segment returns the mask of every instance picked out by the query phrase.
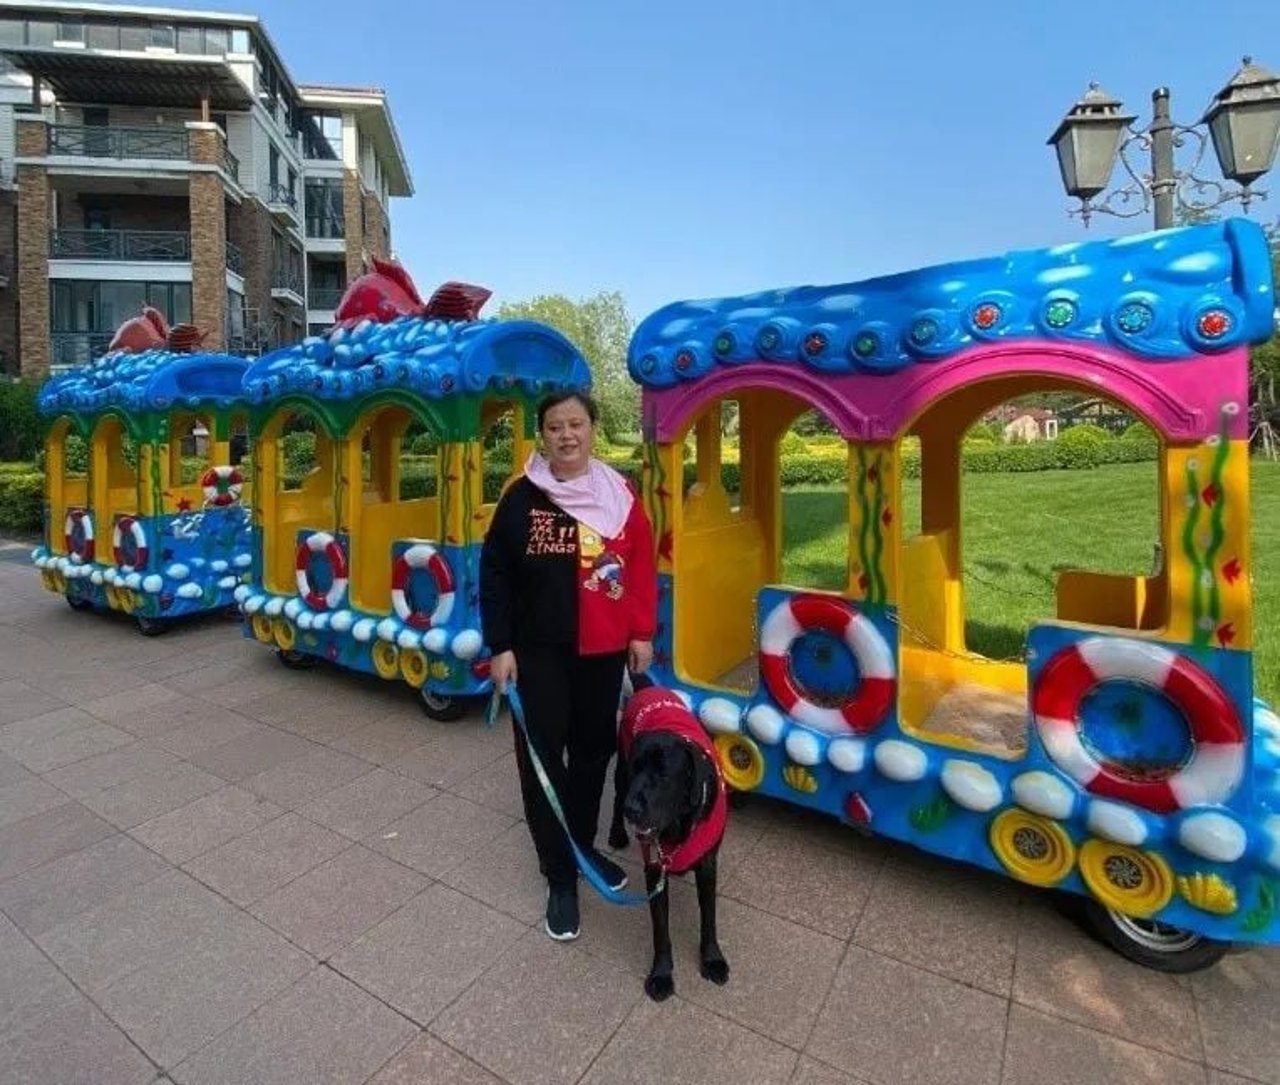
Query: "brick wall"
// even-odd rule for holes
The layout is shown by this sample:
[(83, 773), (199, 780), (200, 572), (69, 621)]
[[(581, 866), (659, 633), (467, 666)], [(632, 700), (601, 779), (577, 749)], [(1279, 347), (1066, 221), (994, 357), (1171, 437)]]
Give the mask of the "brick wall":
[[(192, 261), (192, 296), (193, 322), (206, 334), (203, 343), (206, 349), (220, 350), (225, 342), (227, 289), (226, 284), (226, 203), (223, 183), (218, 173), (198, 172), (192, 174), (189, 185)], [(191, 126), (192, 162), (199, 164), (218, 164), (222, 157), (222, 136), (216, 126)]]
[[(18, 195), (17, 241), (18, 336), (21, 342), (20, 373), (38, 380), (47, 375), (51, 356), (50, 325), (50, 302), (48, 276), (49, 232), (51, 196), (45, 167), (24, 165), (17, 169)], [(38, 157), (46, 153), (47, 127), (39, 117), (17, 117), (18, 156)]]
[(366, 251), (371, 255), (385, 258), (389, 256), (389, 248), (384, 230), (386, 219), (382, 205), (375, 194), (363, 190), (362, 197), (364, 202), (366, 234), (364, 240)]
[(19, 115), (15, 118), (17, 122), (17, 157), (41, 157), (47, 154), (48, 137), (46, 124), (39, 118), (28, 119)]
[[(270, 280), (272, 256), (272, 234), (270, 214), (257, 199), (248, 198), (232, 209), (230, 217), (231, 241), (241, 250), (243, 261), (243, 276), (245, 280), (245, 302), (247, 307), (258, 311), (260, 322), (269, 323), (271, 310)], [(255, 329), (247, 326), (246, 333), (252, 335)]]
[(17, 374), (19, 365), (18, 308), (18, 286), (16, 252), (17, 246), (16, 222), (17, 202), (16, 193), (0, 190), (0, 278), (8, 277), (8, 286), (0, 286), (0, 373)]
[(344, 170), (344, 207), (347, 279), (348, 283), (352, 282), (364, 272), (364, 236), (362, 226), (363, 193), (358, 174), (354, 170)]
[(88, 194), (67, 194), (60, 197), (58, 221), (63, 229), (84, 229), (85, 207), (102, 207), (108, 210), (111, 230), (166, 231), (188, 231), (190, 221), (190, 202), (186, 197)]

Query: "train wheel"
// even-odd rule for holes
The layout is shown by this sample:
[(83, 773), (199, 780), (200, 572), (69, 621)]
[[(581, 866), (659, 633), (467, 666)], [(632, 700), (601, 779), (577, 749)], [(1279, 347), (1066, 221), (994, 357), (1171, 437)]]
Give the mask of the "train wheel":
[(1090, 930), (1099, 940), (1130, 960), (1154, 970), (1171, 973), (1190, 973), (1211, 967), (1230, 951), (1231, 943), (1213, 940), (1193, 932), (1154, 921), (1125, 915), (1094, 900), (1084, 900), (1084, 918)]
[(316, 657), (306, 653), (292, 649), (277, 648), (275, 654), (279, 662), (288, 669), (295, 670), (309, 670), (314, 668), (318, 661)]
[(466, 711), (466, 703), (462, 699), (436, 693), (424, 687), (419, 690), (419, 702), (423, 711), (430, 719), (440, 722), (452, 722), (462, 717)]
[(137, 623), (139, 631), (142, 635), (150, 637), (163, 634), (167, 629), (167, 624), (159, 620), (138, 615), (135, 619)]

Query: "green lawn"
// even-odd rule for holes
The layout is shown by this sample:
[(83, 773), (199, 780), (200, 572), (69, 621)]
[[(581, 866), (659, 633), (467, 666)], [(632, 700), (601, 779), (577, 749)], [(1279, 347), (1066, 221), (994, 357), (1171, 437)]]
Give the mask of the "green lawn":
[[(1133, 574), (1151, 571), (1157, 534), (1156, 464), (1142, 463), (1110, 466), (1091, 471), (966, 475), (964, 508), (965, 570), (969, 647), (994, 658), (1017, 657), (1030, 624), (1054, 614), (1054, 584), (1058, 571), (1067, 568)], [(1253, 468), (1253, 543), (1255, 618), (1255, 681), (1257, 693), (1272, 703), (1280, 702), (1280, 464), (1258, 461)], [(805, 489), (784, 494), (785, 583), (814, 587), (841, 588), (847, 559), (844, 491), (832, 489)], [(919, 484), (908, 483), (904, 511), (908, 531), (919, 530)]]

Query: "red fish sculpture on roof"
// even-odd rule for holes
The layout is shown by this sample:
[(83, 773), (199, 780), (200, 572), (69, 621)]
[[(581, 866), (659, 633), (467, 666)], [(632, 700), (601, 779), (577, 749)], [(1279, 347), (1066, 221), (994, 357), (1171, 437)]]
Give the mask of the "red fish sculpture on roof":
[(193, 352), (201, 343), (207, 333), (201, 333), (194, 324), (184, 323), (169, 327), (162, 313), (150, 306), (146, 306), (140, 315), (123, 322), (117, 330), (108, 347), (108, 352), (140, 353), (151, 350), (162, 349), (186, 353)]
[(347, 327), (363, 320), (386, 323), (403, 316), (417, 316), (429, 319), (469, 321), (477, 319), (481, 309), (492, 293), (484, 287), (449, 281), (434, 292), (429, 302), (424, 303), (410, 275), (397, 261), (372, 257), (372, 269), (359, 277), (348, 286), (335, 313), (335, 323)]

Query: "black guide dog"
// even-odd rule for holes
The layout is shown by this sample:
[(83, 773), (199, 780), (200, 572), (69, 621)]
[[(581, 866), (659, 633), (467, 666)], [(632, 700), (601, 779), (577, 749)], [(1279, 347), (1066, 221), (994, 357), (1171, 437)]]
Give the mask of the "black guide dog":
[[(710, 740), (683, 701), (642, 675), (632, 675), (633, 692), (623, 712), (619, 734), (619, 750), (615, 773), (615, 798), (608, 842), (614, 849), (628, 846), (628, 824), (643, 848), (646, 888), (652, 894), (664, 875), (694, 871), (700, 914), (700, 970), (703, 977), (722, 986), (729, 978), (729, 966), (718, 943), (716, 928), (717, 858), (727, 815), (726, 787)], [(669, 892), (666, 885), (649, 901), (653, 936), (653, 962), (643, 987), (650, 998), (660, 1002), (674, 993), (673, 962), (669, 928)]]

